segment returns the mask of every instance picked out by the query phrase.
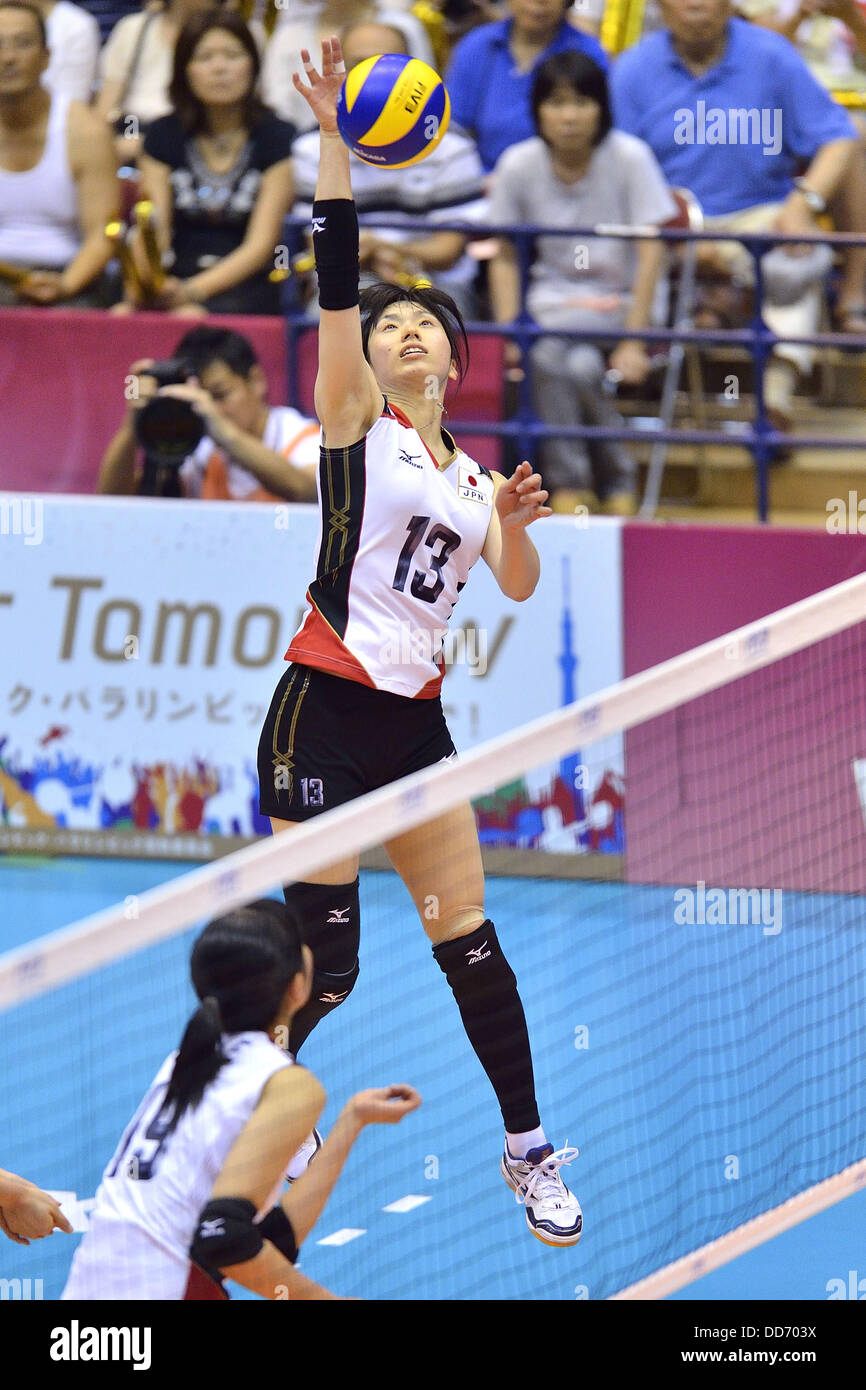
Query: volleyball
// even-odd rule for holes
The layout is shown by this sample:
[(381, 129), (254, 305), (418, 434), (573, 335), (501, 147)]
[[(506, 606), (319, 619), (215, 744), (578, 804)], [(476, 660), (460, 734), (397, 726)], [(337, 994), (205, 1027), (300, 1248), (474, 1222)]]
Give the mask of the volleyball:
[(344, 141), (358, 158), (369, 164), (390, 168), (403, 168), (423, 160), (438, 144), (447, 130), (450, 118), (450, 103), (446, 87), (434, 69), (422, 61), (403, 54), (385, 54), (371, 57), (358, 64), (348, 73), (337, 102), (338, 128)]

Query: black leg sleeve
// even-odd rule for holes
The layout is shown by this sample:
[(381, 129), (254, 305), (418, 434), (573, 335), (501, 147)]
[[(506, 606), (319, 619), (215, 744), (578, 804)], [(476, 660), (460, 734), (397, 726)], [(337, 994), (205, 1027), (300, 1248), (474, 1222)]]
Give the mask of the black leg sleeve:
[(533, 1131), (539, 1124), (531, 1055), (526, 1021), (514, 974), (502, 952), (492, 922), (487, 920), (471, 934), (441, 943), (433, 948), (434, 957), (445, 974), (458, 1005), (468, 1038), (496, 1092), (507, 1132)]

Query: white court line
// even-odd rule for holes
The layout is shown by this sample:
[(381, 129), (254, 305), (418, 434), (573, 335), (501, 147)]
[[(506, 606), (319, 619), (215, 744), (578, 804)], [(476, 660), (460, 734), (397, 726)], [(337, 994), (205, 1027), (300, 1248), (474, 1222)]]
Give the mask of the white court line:
[(409, 1212), (431, 1200), (431, 1196), (422, 1196), (410, 1194), (389, 1204), (381, 1209), (385, 1212), (403, 1214)]
[(366, 1229), (348, 1228), (343, 1228), (317, 1241), (317, 1245), (332, 1246), (342, 1246), (366, 1233)]

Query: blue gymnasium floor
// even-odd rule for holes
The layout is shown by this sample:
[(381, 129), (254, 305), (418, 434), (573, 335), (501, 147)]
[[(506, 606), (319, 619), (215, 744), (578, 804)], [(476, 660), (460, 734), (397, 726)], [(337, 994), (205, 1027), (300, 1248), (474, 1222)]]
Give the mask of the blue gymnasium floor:
[[(487, 907), (519, 978), (532, 1038), (541, 1113), (555, 1144), (579, 1144), (582, 1156), (565, 1173), (581, 1197), (587, 1229), (578, 1247), (555, 1251), (535, 1241), (498, 1171), (501, 1132), (494, 1098), (465, 1039), (450, 992), (432, 959), (402, 885), (391, 874), (362, 875), (362, 974), (350, 1002), (311, 1037), (302, 1056), (330, 1092), (325, 1129), (346, 1096), (363, 1087), (404, 1079), (419, 1088), (425, 1104), (400, 1125), (365, 1129), (303, 1254), (304, 1272), (339, 1292), (375, 1299), (598, 1299), (863, 1156), (864, 1125), (859, 1027), (866, 980), (863, 900), (785, 894), (783, 929), (674, 926), (671, 888), (511, 879), (490, 880)], [(185, 971), (194, 930), (0, 1016), (0, 1112), (4, 1117), (0, 1163), (45, 1186), (90, 1197), (126, 1123), (164, 1055), (176, 1045), (193, 1002)], [(677, 1299), (825, 1300), (829, 1289), (866, 1290), (864, 1191), (682, 1290)], [(18, 945), (177, 875), (180, 866), (140, 861), (0, 860), (3, 947)], [(0, 1239), (0, 1278), (41, 1278), (46, 1299), (59, 1296), (77, 1236), (58, 1235), (25, 1249)], [(382, 1208), (411, 1196), (429, 1199), (410, 1210), (389, 1212)], [(317, 1243), (346, 1230), (364, 1232), (340, 1244)]]

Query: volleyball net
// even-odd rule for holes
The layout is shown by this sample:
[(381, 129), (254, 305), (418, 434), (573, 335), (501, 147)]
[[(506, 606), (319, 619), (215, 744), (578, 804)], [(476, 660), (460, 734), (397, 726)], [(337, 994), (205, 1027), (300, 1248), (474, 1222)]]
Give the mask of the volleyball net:
[[(306, 1273), (339, 1292), (379, 1298), (659, 1298), (866, 1183), (866, 1107), (862, 1084), (862, 1014), (866, 983), (866, 735), (866, 576), (859, 576), (497, 738), (475, 750), (149, 890), (139, 891), (133, 865), (116, 905), (0, 956), (0, 1112), (4, 1117), (3, 1165), (68, 1194), (78, 1228), (121, 1132), (194, 1006), (187, 970), (191, 943), (204, 922), (361, 851), (361, 975), (350, 1000), (312, 1033), (301, 1055), (330, 1093), (325, 1128), (352, 1091), (399, 1080), (418, 1086), (425, 1104), (400, 1126), (366, 1130), (302, 1256)], [(555, 1254), (531, 1239), (497, 1170), (502, 1133), (495, 1099), (465, 1037), (453, 999), (428, 950), (413, 905), (381, 850), (386, 841), (420, 824), (438, 836), (437, 816), (472, 799), (488, 872), (486, 909), (517, 975), (529, 1025), (542, 1121), (555, 1145), (577, 1144), (582, 1156), (564, 1174), (584, 1205), (585, 1233), (579, 1245)], [(72, 1246), (58, 1239), (4, 1252), (1, 1276), (44, 1277), (46, 1297), (59, 1295)]]

